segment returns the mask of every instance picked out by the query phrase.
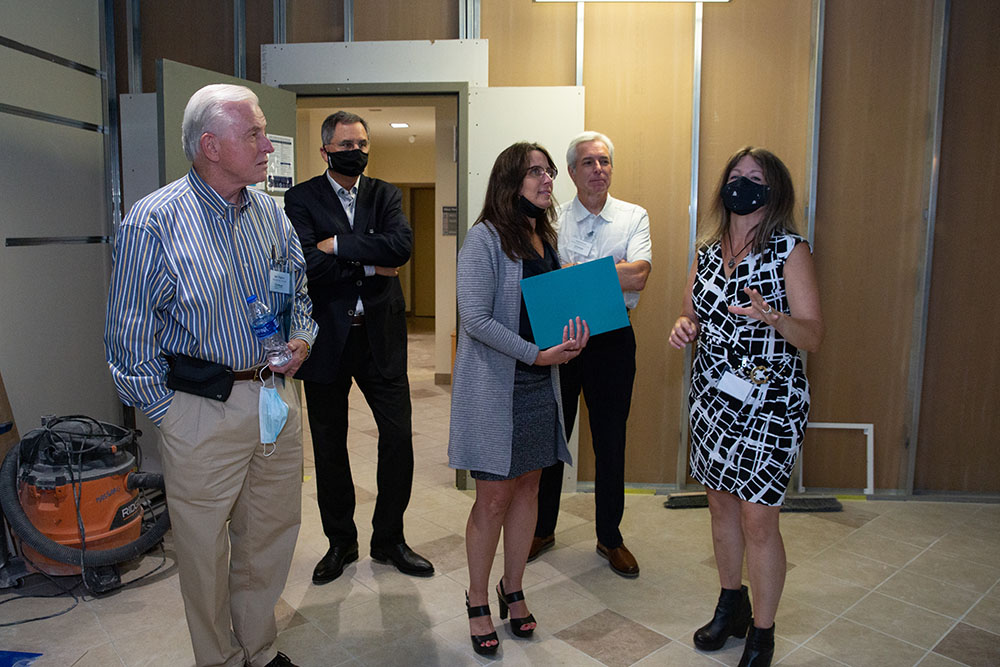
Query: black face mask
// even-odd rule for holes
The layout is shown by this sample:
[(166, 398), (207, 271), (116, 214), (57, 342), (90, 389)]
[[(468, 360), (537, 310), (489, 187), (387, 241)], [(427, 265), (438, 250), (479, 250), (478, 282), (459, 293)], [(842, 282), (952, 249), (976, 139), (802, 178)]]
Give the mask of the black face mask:
[(327, 152), (327, 156), (330, 169), (336, 173), (351, 177), (357, 177), (365, 170), (368, 160), (368, 154), (358, 149), (354, 149), (346, 151)]
[(764, 184), (756, 183), (745, 177), (741, 177), (725, 184), (722, 189), (721, 194), (725, 208), (736, 215), (747, 215), (757, 210), (768, 203), (770, 187)]
[(546, 209), (538, 207), (522, 195), (519, 195), (518, 206), (519, 210), (529, 218), (538, 220), (546, 214)]

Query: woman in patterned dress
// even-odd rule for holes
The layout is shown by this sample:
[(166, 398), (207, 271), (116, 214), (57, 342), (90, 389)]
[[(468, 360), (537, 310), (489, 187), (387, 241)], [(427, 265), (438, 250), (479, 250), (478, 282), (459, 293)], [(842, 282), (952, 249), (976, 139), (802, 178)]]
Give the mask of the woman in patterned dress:
[[(698, 339), (689, 395), (692, 475), (705, 486), (709, 502), (715, 556), (722, 589), (713, 619), (694, 634), (694, 645), (704, 650), (719, 650), (729, 636), (747, 637), (740, 667), (770, 666), (774, 648), (774, 619), (785, 579), (786, 559), (779, 527), (779, 510), (804, 435), (809, 409), (809, 388), (797, 350), (816, 351), (825, 333), (809, 243), (794, 233), (794, 190), (786, 166), (774, 155), (765, 149), (746, 147), (731, 157), (723, 172), (713, 210), (717, 223), (701, 244), (689, 274), (682, 312), (671, 331), (669, 343), (678, 350)], [(741, 585), (744, 550), (753, 594), (753, 614), (746, 585)]]

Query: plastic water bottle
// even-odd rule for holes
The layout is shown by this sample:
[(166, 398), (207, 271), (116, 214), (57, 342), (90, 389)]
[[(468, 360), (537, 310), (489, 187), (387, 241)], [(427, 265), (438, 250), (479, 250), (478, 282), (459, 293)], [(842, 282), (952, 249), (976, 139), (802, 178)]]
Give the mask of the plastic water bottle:
[(292, 352), (280, 335), (277, 321), (266, 304), (258, 300), (257, 295), (250, 295), (246, 299), (250, 313), (250, 323), (256, 336), (264, 347), (267, 360), (274, 367), (285, 366), (292, 358)]

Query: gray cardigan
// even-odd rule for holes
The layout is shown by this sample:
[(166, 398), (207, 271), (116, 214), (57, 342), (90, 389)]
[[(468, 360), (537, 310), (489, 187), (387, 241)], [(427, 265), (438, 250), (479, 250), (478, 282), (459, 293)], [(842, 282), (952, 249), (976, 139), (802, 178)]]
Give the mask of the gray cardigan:
[[(513, 391), (516, 360), (531, 364), (536, 358), (540, 348), (518, 336), (520, 317), (522, 262), (511, 260), (503, 251), (495, 229), (488, 221), (472, 226), (457, 257), (457, 297), (459, 317), (456, 358), (453, 373), (449, 450), (449, 466), (456, 469), (475, 470), (506, 476), (510, 472), (513, 423)], [(566, 445), (557, 366), (551, 366), (552, 387), (558, 410), (559, 427), (558, 458), (567, 463), (573, 462)]]

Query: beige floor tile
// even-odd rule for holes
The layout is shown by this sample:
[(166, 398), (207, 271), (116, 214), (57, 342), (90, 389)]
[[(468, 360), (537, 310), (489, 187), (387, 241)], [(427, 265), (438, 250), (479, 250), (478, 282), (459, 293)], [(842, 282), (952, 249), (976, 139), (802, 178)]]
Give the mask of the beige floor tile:
[(959, 623), (951, 632), (934, 647), (934, 652), (973, 667), (995, 667), (1000, 664), (1000, 635), (988, 632), (964, 623)]
[(996, 567), (1000, 560), (1000, 539), (982, 539), (983, 534), (980, 528), (975, 535), (961, 534), (954, 531), (944, 536), (931, 547), (931, 551), (945, 554), (988, 566)]
[(559, 632), (554, 636), (610, 667), (624, 667), (632, 664), (667, 644), (670, 640), (662, 635), (611, 611), (602, 611)]
[(964, 663), (957, 662), (936, 653), (929, 653), (918, 663), (919, 667), (962, 667)]
[(353, 656), (339, 643), (335, 641), (312, 624), (305, 624), (285, 630), (281, 630), (275, 647), (284, 653), (299, 667), (332, 667), (349, 663), (353, 660)]
[(897, 567), (843, 550), (832, 546), (801, 564), (863, 587), (871, 589), (879, 585), (897, 571)]
[[(124, 667), (126, 664), (119, 655), (113, 644), (109, 642), (89, 649), (76, 660), (70, 663), (61, 663), (64, 664), (70, 664), (74, 667)], [(32, 664), (32, 667), (44, 667), (44, 661), (40, 660)]]
[(963, 621), (968, 624), (995, 634), (1000, 635), (1000, 597), (994, 596), (986, 596), (967, 614)]
[(399, 665), (436, 667), (442, 665), (467, 666), (471, 667), (480, 664), (476, 661), (470, 642), (468, 651), (459, 649), (430, 629), (416, 631), (397, 635), (391, 632), (387, 632), (381, 643), (357, 658), (360, 664), (375, 667), (384, 667), (388, 665)]
[(801, 566), (788, 573), (782, 598), (794, 598), (835, 614), (842, 613), (868, 593), (868, 589), (825, 574), (813, 568)]
[[(0, 627), (0, 646), (12, 651), (42, 653), (50, 657), (56, 656), (70, 664), (93, 648), (113, 641), (102, 626), (96, 612), (83, 600), (74, 607), (73, 599), (66, 597), (44, 599), (36, 598), (24, 598), (2, 605), (4, 623), (36, 618), (40, 619), (13, 626)], [(57, 592), (51, 586), (37, 587), (30, 584), (26, 591), (17, 591), (15, 595), (36, 592), (51, 594)], [(73, 607), (70, 611), (51, 618), (40, 618), (67, 610)], [(70, 578), (61, 578), (63, 585), (72, 585)]]
[(953, 524), (947, 521), (936, 518), (930, 518), (925, 521), (911, 514), (900, 516), (892, 514), (884, 514), (863, 525), (857, 532), (864, 535), (873, 535), (893, 539), (924, 548), (928, 547), (943, 536), (952, 528)]
[(984, 593), (994, 586), (1000, 578), (1000, 568), (983, 565), (940, 553), (931, 549), (921, 555), (905, 567), (905, 571), (923, 575), (946, 583), (980, 593)]
[(802, 644), (838, 617), (834, 614), (802, 601), (793, 597), (784, 596), (779, 605), (775, 621), (775, 634), (796, 644)]
[(838, 619), (805, 644), (807, 648), (855, 667), (910, 667), (923, 657), (926, 651), (918, 647), (844, 619)]
[(807, 648), (802, 647), (796, 649), (774, 664), (786, 667), (841, 667), (844, 663), (811, 650)]
[(696, 651), (678, 642), (672, 642), (634, 664), (637, 667), (718, 667), (720, 663), (707, 655)]
[(953, 619), (901, 601), (873, 592), (845, 613), (844, 617), (902, 640), (929, 649), (950, 630), (954, 623)]
[(878, 588), (877, 592), (956, 619), (966, 613), (980, 598), (979, 593), (945, 583), (905, 569), (896, 573)]
[(526, 599), (532, 612), (535, 616), (540, 628), (551, 634), (556, 633), (604, 610), (606, 605), (580, 594), (567, 584), (569, 580), (564, 577), (556, 577), (525, 589)]
[(853, 533), (835, 544), (837, 548), (897, 567), (902, 567), (922, 553), (922, 548), (900, 541), (877, 535)]

